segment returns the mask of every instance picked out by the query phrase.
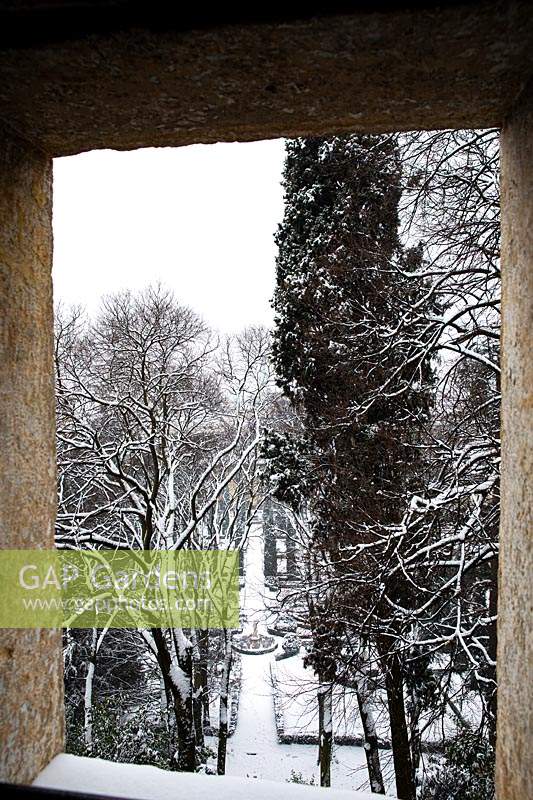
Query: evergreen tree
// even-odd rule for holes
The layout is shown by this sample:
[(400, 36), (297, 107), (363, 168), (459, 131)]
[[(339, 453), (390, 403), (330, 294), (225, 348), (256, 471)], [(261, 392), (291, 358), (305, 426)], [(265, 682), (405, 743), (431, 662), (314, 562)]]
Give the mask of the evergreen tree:
[[(371, 639), (379, 654), (387, 691), (398, 796), (410, 800), (415, 794), (403, 693), (405, 659), (398, 643), (401, 633), (389, 607), (379, 606), (390, 551), (386, 529), (401, 521), (404, 500), (417, 462), (416, 434), (429, 412), (432, 374), (428, 359), (420, 356), (425, 334), (424, 316), (420, 314), (408, 329), (402, 322), (414, 304), (422, 302), (423, 287), (406, 276), (421, 266), (421, 251), (404, 249), (399, 238), (399, 204), (401, 193), (401, 171), (395, 137), (353, 135), (323, 139), (304, 139), (288, 142), (284, 177), (286, 209), (278, 234), (277, 284), (275, 296), (276, 324), (273, 352), (281, 387), (299, 411), (314, 459), (307, 494), (314, 522), (314, 546), (329, 556), (341, 577), (348, 577), (351, 588), (338, 593), (337, 617), (360, 625), (358, 635), (363, 641)], [(311, 660), (319, 676), (330, 657), (317, 641)], [(408, 604), (410, 587), (396, 577), (392, 595), (404, 607)], [(358, 551), (359, 555), (347, 565), (346, 553)]]

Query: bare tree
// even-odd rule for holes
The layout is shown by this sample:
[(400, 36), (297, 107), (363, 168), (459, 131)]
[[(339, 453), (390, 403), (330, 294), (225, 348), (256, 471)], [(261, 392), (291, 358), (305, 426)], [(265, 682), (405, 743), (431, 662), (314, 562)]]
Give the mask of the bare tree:
[[(58, 416), (58, 452), (60, 503), (56, 538), (59, 548), (93, 547), (107, 549), (174, 550), (234, 546), (230, 536), (211, 535), (207, 520), (216, 516), (227, 490), (243, 496), (253, 483), (255, 454), (261, 433), (261, 417), (270, 379), (267, 364), (268, 337), (257, 330), (225, 345), (222, 355), (200, 319), (161, 287), (152, 287), (137, 296), (127, 292), (104, 299), (101, 315), (94, 323), (86, 322), (78, 311), (69, 317), (58, 314), (56, 349)], [(193, 771), (196, 763), (193, 688), (193, 642), (184, 630), (154, 628), (143, 639), (156, 659), (174, 707), (179, 746), (176, 762), (178, 769)]]

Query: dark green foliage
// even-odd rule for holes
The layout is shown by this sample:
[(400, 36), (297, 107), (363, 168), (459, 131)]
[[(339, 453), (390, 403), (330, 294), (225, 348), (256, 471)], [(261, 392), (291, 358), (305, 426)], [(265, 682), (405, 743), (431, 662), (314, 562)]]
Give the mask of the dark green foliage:
[[(398, 519), (398, 496), (402, 494), (413, 461), (412, 430), (428, 417), (432, 372), (428, 361), (413, 357), (424, 338), (423, 322), (418, 320), (395, 341), (394, 334), (404, 315), (422, 295), (422, 287), (405, 276), (422, 263), (419, 250), (404, 250), (399, 238), (400, 163), (394, 137), (346, 136), (327, 139), (305, 139), (288, 142), (285, 174), (285, 217), (278, 233), (277, 286), (275, 295), (276, 329), (273, 342), (274, 360), (282, 388), (302, 416), (307, 442), (275, 441), (282, 467), (277, 472), (279, 495), (293, 505), (301, 494), (310, 498), (317, 521), (316, 532), (336, 549), (336, 540), (347, 538), (347, 519), (356, 539), (367, 526), (369, 512), (373, 522), (387, 524)], [(312, 468), (302, 458), (302, 449), (307, 449)]]
[(264, 434), (261, 452), (261, 457), (267, 464), (266, 471), (271, 484), (274, 497), (294, 510), (298, 510), (303, 502), (307, 500), (312, 489), (310, 474), (312, 467), (312, 448), (309, 442), (303, 437), (298, 437), (294, 435), (270, 431)]
[[(424, 285), (410, 276), (422, 266), (421, 249), (405, 249), (400, 240), (401, 165), (395, 136), (352, 135), (322, 139), (301, 139), (288, 143), (285, 170), (285, 215), (278, 232), (277, 284), (274, 303), (277, 318), (272, 350), (280, 385), (298, 413), (304, 427), (303, 444), (278, 438), (265, 454), (279, 465), (274, 471), (280, 497), (294, 506), (306, 504), (312, 520), (312, 540), (318, 553), (325, 553), (337, 580), (326, 599), (314, 603), (311, 615), (313, 645), (306, 660), (324, 680), (334, 680), (342, 672), (344, 625), (361, 640), (374, 639), (386, 678), (398, 796), (415, 797), (403, 698), (404, 658), (395, 648), (407, 631), (398, 624), (394, 607), (408, 607), (415, 582), (404, 580), (398, 571), (389, 578), (386, 565), (395, 563), (400, 543), (388, 537), (392, 527), (401, 523), (407, 494), (419, 461), (417, 439), (429, 415), (434, 377), (427, 351), (428, 328), (424, 314)], [(363, 545), (358, 558), (345, 556)], [(421, 313), (412, 314), (413, 307), (420, 307)]]
[(154, 719), (154, 714), (142, 706), (135, 710), (124, 711), (130, 699), (117, 696), (96, 703), (93, 708), (92, 721), (93, 745), (91, 749), (86, 746), (84, 738), (83, 721), (76, 718), (71, 709), (67, 705), (66, 730), (66, 751), (75, 755), (96, 757), (116, 762), (148, 764), (168, 769), (173, 768), (173, 753), (177, 745), (172, 743), (172, 736), (160, 719)]
[(320, 677), (320, 681), (333, 682), (338, 677), (341, 660), (343, 625), (337, 620), (338, 615), (335, 609), (324, 604), (313, 604), (310, 613), (310, 624), (312, 632), (312, 644), (308, 648), (303, 660), (304, 666), (310, 666)]
[(494, 751), (487, 740), (469, 728), (462, 728), (448, 745), (443, 759), (433, 765), (433, 769), (425, 780), (418, 800), (492, 800), (495, 796), (494, 771)]
[(406, 689), (409, 697), (416, 701), (418, 707), (417, 712), (430, 708), (436, 705), (440, 698), (438, 682), (434, 671), (431, 667), (433, 657), (433, 653), (427, 647), (424, 652), (421, 647), (411, 648), (410, 657), (407, 666), (405, 680)]
[[(277, 286), (275, 295), (276, 327), (273, 345), (275, 361), (282, 387), (287, 395), (303, 407), (313, 420), (320, 421), (325, 417), (340, 430), (353, 412), (364, 407), (370, 391), (388, 377), (392, 358), (396, 368), (398, 361), (398, 350), (379, 357), (402, 313), (408, 309), (413, 299), (413, 286), (396, 270), (400, 266), (409, 272), (421, 262), (418, 250), (405, 251), (399, 240), (400, 165), (395, 140), (389, 137), (351, 136), (326, 139), (296, 140), (288, 143), (285, 172), (286, 208), (283, 222), (278, 232)], [(390, 418), (398, 408), (404, 413), (405, 399), (396, 402), (389, 396), (367, 416), (366, 423), (371, 424), (377, 419)], [(414, 402), (408, 404), (416, 413), (427, 405), (426, 386), (409, 389)], [(413, 376), (407, 370), (395, 378), (395, 389)], [(335, 409), (334, 417), (326, 413), (329, 408)]]

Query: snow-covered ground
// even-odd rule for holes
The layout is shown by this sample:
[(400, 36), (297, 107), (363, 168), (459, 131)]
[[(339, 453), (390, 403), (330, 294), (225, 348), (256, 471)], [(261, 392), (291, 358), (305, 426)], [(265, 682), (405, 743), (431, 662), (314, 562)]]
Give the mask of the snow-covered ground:
[[(313, 780), (318, 784), (319, 772), (317, 764), (318, 747), (314, 745), (279, 744), (277, 739), (269, 668), (275, 654), (256, 656), (243, 656), (241, 695), (237, 727), (228, 744), (227, 775), (286, 782), (291, 779), (291, 773), (300, 773), (306, 781)], [(335, 748), (332, 769), (332, 786), (347, 789), (367, 788), (366, 762), (363, 747), (340, 746)]]
[[(306, 734), (318, 736), (318, 705), (316, 701), (318, 685), (313, 669), (305, 668), (301, 657), (294, 656), (274, 664), (272, 670), (277, 687), (284, 732), (291, 735)], [(363, 732), (355, 692), (345, 692), (341, 686), (333, 688), (333, 718), (334, 732), (336, 736), (362, 736)], [(376, 715), (378, 735), (388, 734), (388, 726), (383, 718), (386, 715)]]
[[(318, 708), (315, 700), (318, 686), (317, 680), (312, 670), (304, 667), (302, 657), (295, 656), (273, 664), (272, 669), (277, 688), (277, 692), (284, 733), (290, 735), (301, 735), (318, 736)], [(336, 686), (333, 692), (333, 718), (335, 735), (339, 737), (363, 737), (363, 732), (355, 691)], [(478, 723), (481, 713), (479, 694), (473, 693), (469, 695), (464, 692), (461, 676), (455, 673), (450, 676), (448, 690), (450, 695), (455, 702), (462, 717), (473, 724)], [(444, 734), (449, 738), (455, 734), (457, 726), (457, 716), (448, 708), (443, 719), (440, 715), (434, 723), (429, 712), (421, 716), (421, 727), (423, 741), (428, 744), (442, 744)], [(390, 735), (385, 692), (376, 692), (376, 701), (373, 706), (377, 734), (382, 741), (390, 741)], [(384, 765), (390, 759), (390, 751), (383, 750), (380, 755)]]
[[(266, 607), (266, 600), (267, 594), (265, 585), (264, 564), (264, 545), (262, 521), (262, 516), (259, 512), (252, 524), (249, 532), (245, 554), (244, 571), (245, 581), (243, 590), (241, 594), (241, 603), (247, 620), (243, 633), (248, 634), (252, 632), (256, 623), (259, 632), (266, 633), (266, 629), (269, 613)], [(259, 656), (250, 656), (251, 659)]]
[[(319, 773), (317, 763), (318, 749), (316, 745), (278, 744), (275, 723), (273, 696), (270, 669), (275, 653), (263, 655), (242, 655), (242, 679), (238, 721), (235, 733), (228, 742), (227, 775), (285, 782), (291, 780), (291, 773), (298, 773), (307, 781), (314, 780), (318, 785)], [(259, 518), (251, 528), (245, 559), (245, 588), (243, 594), (243, 605), (247, 620), (245, 632), (251, 630), (256, 621), (260, 632), (265, 632), (268, 611), (265, 606), (266, 596), (263, 565), (263, 538), (261, 522)], [(335, 747), (332, 768), (332, 786), (344, 789), (364, 789), (368, 788), (365, 755), (362, 747), (350, 746)], [(293, 658), (275, 665), (279, 669), (283, 669), (282, 665), (297, 661), (303, 671), (301, 659)], [(384, 752), (385, 760), (389, 760), (389, 754)]]

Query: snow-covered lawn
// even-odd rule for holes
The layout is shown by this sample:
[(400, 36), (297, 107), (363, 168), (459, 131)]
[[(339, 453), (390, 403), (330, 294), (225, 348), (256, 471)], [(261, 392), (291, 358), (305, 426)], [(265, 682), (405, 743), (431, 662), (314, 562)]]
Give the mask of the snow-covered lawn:
[[(312, 669), (305, 669), (301, 655), (293, 657), (272, 664), (272, 674), (278, 699), (278, 705), (284, 732), (290, 736), (308, 736), (318, 738), (318, 728), (317, 679)], [(342, 687), (335, 687), (333, 694), (333, 727), (334, 735), (337, 739), (363, 737), (363, 733), (355, 692), (343, 691)], [(388, 736), (388, 728), (384, 713), (376, 712), (376, 723), (378, 735), (385, 738)]]
[[(318, 709), (316, 700), (318, 684), (313, 671), (304, 667), (302, 655), (298, 655), (272, 664), (272, 676), (275, 687), (279, 717), (284, 734), (290, 737), (318, 739)], [(345, 738), (355, 740), (364, 736), (356, 698), (354, 690), (335, 687), (333, 694), (333, 725), (334, 735), (340, 742)], [(431, 713), (422, 714), (421, 724), (423, 741), (428, 745), (439, 745), (445, 736), (450, 737), (455, 734), (458, 719), (449, 707), (443, 719), (440, 713), (438, 721), (430, 724)], [(476, 724), (481, 712), (478, 694), (464, 695), (461, 675), (452, 674), (448, 691), (452, 699), (456, 698), (454, 704), (465, 721)], [(390, 739), (385, 692), (377, 692), (377, 701), (373, 707), (378, 737), (386, 744)], [(382, 751), (382, 760), (388, 756)]]

